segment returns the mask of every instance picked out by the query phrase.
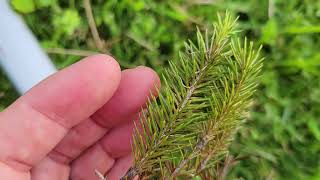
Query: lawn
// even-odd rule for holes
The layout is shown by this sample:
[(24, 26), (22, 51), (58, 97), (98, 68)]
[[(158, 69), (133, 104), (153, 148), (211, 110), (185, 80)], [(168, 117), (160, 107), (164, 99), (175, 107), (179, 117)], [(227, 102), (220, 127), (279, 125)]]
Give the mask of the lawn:
[[(201, 29), (208, 28), (216, 18), (216, 13), (228, 10), (234, 15), (239, 17), (239, 28), (243, 30), (241, 34), (258, 43), (263, 44), (263, 53), (266, 58), (260, 87), (255, 97), (254, 106), (247, 122), (237, 135), (230, 149), (232, 161), (229, 168), (228, 179), (242, 178), (247, 179), (320, 179), (320, 30), (320, 0), (314, 0), (164, 0), (160, 1), (154, 0), (92, 0), (92, 6), (95, 20), (101, 37), (105, 42), (105, 49), (118, 60), (123, 69), (140, 65), (144, 65), (154, 68), (159, 74), (169, 59), (176, 59), (186, 39), (195, 39), (195, 30), (197, 26)], [(12, 0), (12, 5), (24, 18), (26, 22), (59, 69), (67, 66), (79, 60), (81, 56), (69, 55), (70, 50), (82, 50), (97, 52), (94, 41), (90, 32), (82, 1), (72, 0)], [(12, 103), (18, 96), (3, 72), (0, 72), (0, 111)], [(57, 49), (62, 50), (62, 54), (57, 54)]]

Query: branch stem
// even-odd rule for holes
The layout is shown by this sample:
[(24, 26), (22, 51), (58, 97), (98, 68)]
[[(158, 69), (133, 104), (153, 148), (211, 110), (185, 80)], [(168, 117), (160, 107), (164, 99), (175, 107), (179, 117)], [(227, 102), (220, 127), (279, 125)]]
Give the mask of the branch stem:
[(99, 54), (99, 52), (84, 50), (71, 49), (57, 48), (49, 48), (44, 50), (47, 51), (45, 52), (52, 54), (59, 54), (66, 55), (83, 56), (89, 56), (97, 54)]
[[(216, 123), (214, 123), (213, 127), (207, 129), (207, 133), (202, 136), (197, 143), (193, 149), (194, 149), (189, 155), (184, 158), (171, 175), (171, 177), (176, 177), (182, 168), (197, 154), (203, 151), (207, 145), (212, 139), (215, 135), (211, 133), (215, 131), (215, 130), (218, 124), (226, 115), (230, 106), (233, 106), (232, 100), (236, 97), (235, 96), (238, 92), (242, 85), (243, 79), (243, 73), (242, 71), (242, 75), (235, 89), (233, 96), (230, 97), (230, 100), (227, 101), (230, 102), (225, 105), (221, 113), (221, 115), (214, 119)], [(204, 169), (207, 163), (212, 157), (213, 155), (216, 151), (212, 151), (206, 158), (202, 160), (200, 164), (200, 168), (198, 168), (200, 171)], [(168, 176), (165, 180), (169, 180)]]
[[(183, 167), (192, 159), (193, 155), (194, 155), (202, 151), (206, 146), (209, 141), (209, 137), (205, 136), (199, 140), (195, 147), (193, 152), (186, 157), (175, 169), (173, 173), (172, 172), (171, 177), (175, 178)], [(169, 180), (169, 177), (166, 177), (166, 180)]]
[(97, 49), (101, 52), (106, 52), (106, 51), (103, 40), (101, 40), (101, 39), (98, 32), (94, 18), (92, 11), (90, 0), (83, 0), (83, 3), (85, 10), (86, 15), (90, 29), (92, 35)]

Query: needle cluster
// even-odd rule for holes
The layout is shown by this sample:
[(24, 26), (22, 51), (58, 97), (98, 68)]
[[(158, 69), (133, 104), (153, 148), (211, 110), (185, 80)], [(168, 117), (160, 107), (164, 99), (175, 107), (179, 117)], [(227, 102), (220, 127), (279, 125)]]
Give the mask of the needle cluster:
[(139, 128), (135, 131), (133, 146), (134, 164), (122, 179), (133, 179), (136, 175), (143, 179), (189, 179), (196, 177), (203, 179), (212, 179), (216, 176), (215, 167), (218, 161), (226, 154), (228, 146), (237, 130), (244, 121), (252, 100), (252, 96), (256, 89), (263, 59), (259, 54), (261, 48), (255, 50), (253, 44), (246, 39), (242, 42), (237, 38), (236, 21), (229, 13), (225, 13), (224, 17), (218, 16), (218, 21), (214, 23), (212, 32), (206, 31), (202, 34), (198, 29), (196, 44), (189, 40), (185, 45), (185, 51), (180, 54), (180, 58), (176, 61), (170, 61), (169, 66), (162, 75), (163, 87), (160, 91), (158, 98), (151, 98), (146, 108), (141, 115)]

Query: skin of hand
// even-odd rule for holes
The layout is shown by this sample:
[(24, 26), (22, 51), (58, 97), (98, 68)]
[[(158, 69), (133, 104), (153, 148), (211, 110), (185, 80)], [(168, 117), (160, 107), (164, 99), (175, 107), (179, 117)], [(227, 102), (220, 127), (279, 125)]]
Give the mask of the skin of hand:
[(0, 180), (10, 180), (98, 180), (95, 170), (106, 175), (108, 180), (118, 180), (128, 169), (132, 165), (131, 146), (131, 140), (135, 121), (138, 122), (139, 113), (152, 93), (154, 96), (160, 87), (160, 79), (152, 69), (140, 66), (136, 68), (121, 71), (118, 63), (112, 57), (105, 55), (95, 55), (86, 58), (60, 71), (44, 80), (29, 91), (0, 113)]

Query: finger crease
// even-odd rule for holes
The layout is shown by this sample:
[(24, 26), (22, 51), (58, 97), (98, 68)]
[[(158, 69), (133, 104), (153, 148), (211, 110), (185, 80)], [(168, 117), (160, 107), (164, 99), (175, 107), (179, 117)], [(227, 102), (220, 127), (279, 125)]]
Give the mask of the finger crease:
[(0, 163), (1, 162), (6, 165), (20, 172), (28, 172), (33, 166), (33, 165), (25, 161), (11, 157), (7, 157), (6, 159), (2, 161), (0, 159)]
[(102, 123), (104, 118), (103, 119), (100, 115), (96, 114), (93, 116), (91, 116), (91, 118), (95, 124), (104, 129), (109, 129), (111, 128), (106, 125)]
[(103, 150), (106, 154), (113, 158), (112, 154), (107, 146), (106, 147), (103, 143), (99, 142), (99, 144)]
[(56, 150), (57, 149), (55, 149), (51, 151), (49, 155), (50, 158), (56, 162), (66, 165), (68, 165), (73, 159), (73, 157), (69, 156), (66, 154)]
[(55, 113), (54, 112), (54, 116), (53, 117), (49, 115), (46, 113), (42, 112), (33, 106), (33, 105), (25, 103), (27, 107), (28, 107), (33, 111), (43, 116), (48, 120), (54, 123), (67, 131), (70, 129), (71, 128), (69, 128), (63, 124), (59, 122), (62, 122), (64, 118), (63, 118)]

